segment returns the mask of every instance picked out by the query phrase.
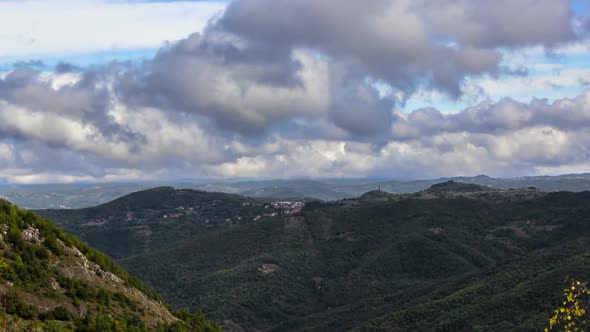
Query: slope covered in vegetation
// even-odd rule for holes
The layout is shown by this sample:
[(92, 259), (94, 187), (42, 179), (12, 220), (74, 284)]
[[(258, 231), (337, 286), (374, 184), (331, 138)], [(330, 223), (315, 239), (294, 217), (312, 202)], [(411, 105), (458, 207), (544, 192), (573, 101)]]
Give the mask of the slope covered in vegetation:
[(31, 212), (20, 209), (4, 200), (0, 200), (0, 296), (4, 309), (0, 316), (0, 325), (8, 331), (67, 331), (71, 330), (82, 331), (191, 331), (195, 330), (212, 331), (218, 330), (216, 326), (202, 317), (200, 313), (192, 315), (178, 313), (174, 314), (138, 279), (130, 275), (104, 255), (88, 246), (77, 238), (64, 232), (48, 221)]
[(94, 207), (74, 210), (39, 210), (38, 213), (53, 221), (66, 230), (77, 235), (98, 249), (109, 254), (113, 258), (118, 259), (172, 248), (187, 241), (192, 241), (195, 235), (207, 233), (249, 222), (258, 215), (268, 213), (273, 209), (265, 208), (268, 204), (237, 195), (189, 190), (176, 190), (170, 187), (160, 187), (134, 193), (108, 203)]
[[(543, 327), (560, 301), (564, 278), (569, 275), (584, 280), (590, 275), (590, 255), (586, 252), (590, 242), (590, 193), (545, 193), (533, 189), (500, 191), (476, 187), (458, 190), (456, 185), (447, 185), (411, 195), (392, 195), (371, 193), (363, 198), (324, 203), (318, 202), (308, 203), (299, 213), (270, 215), (257, 220), (244, 217), (240, 223), (222, 223), (210, 228), (185, 228), (186, 232), (176, 246), (118, 258), (118, 262), (161, 292), (166, 300), (181, 308), (203, 308), (206, 316), (234, 327), (239, 326), (247, 330), (340, 330), (347, 329), (395, 331), (460, 331), (465, 330), (494, 331), (537, 331)], [(202, 225), (203, 221), (199, 215), (187, 215), (177, 220), (143, 219), (150, 229), (165, 232), (190, 223)], [(102, 232), (115, 225), (111, 222), (86, 228), (80, 234), (93, 243), (93, 232)], [(73, 231), (88, 219), (74, 220), (79, 211), (59, 211)], [(207, 217), (227, 211), (222, 198)], [(128, 205), (125, 211), (139, 214), (146, 210)], [(235, 219), (243, 209), (231, 209)], [(131, 221), (116, 219), (122, 227)]]

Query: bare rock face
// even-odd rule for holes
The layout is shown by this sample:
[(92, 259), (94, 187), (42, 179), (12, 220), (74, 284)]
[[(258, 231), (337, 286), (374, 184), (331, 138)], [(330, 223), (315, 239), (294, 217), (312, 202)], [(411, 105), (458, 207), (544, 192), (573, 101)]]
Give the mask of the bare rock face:
[(25, 240), (32, 243), (37, 243), (37, 244), (41, 243), (45, 240), (44, 239), (40, 234), (39, 229), (36, 228), (32, 226), (29, 226), (28, 228), (21, 232), (24, 239)]
[(99, 265), (91, 261), (76, 247), (71, 247), (66, 245), (60, 241), (66, 253), (71, 259), (60, 260), (56, 259), (52, 260), (52, 265), (58, 267), (59, 270), (63, 271), (64, 276), (74, 279), (82, 279), (94, 285), (96, 285), (114, 293), (122, 293), (132, 301), (143, 307), (146, 313), (145, 316), (148, 320), (161, 320), (165, 322), (174, 322), (176, 319), (161, 303), (150, 298), (145, 294), (137, 289), (126, 285), (122, 279), (113, 273), (102, 269)]

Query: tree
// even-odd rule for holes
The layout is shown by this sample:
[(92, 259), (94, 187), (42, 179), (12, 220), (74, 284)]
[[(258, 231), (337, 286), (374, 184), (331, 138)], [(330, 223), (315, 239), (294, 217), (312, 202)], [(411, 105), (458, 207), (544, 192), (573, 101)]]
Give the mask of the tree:
[(565, 282), (569, 284), (569, 288), (564, 289), (564, 296), (565, 298), (561, 306), (554, 310), (554, 314), (549, 321), (549, 326), (545, 328), (545, 332), (554, 331), (560, 331), (571, 332), (588, 330), (590, 326), (587, 315), (590, 305), (590, 291), (588, 288), (588, 282), (582, 282), (568, 277)]

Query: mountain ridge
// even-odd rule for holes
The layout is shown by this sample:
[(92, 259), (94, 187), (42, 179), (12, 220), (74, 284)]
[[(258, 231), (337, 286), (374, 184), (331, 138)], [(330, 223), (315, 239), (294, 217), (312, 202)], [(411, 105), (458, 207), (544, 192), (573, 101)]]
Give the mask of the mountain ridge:
[[(338, 329), (397, 330), (475, 329), (513, 331), (538, 330), (561, 296), (562, 282), (566, 275), (584, 276), (590, 274), (585, 249), (590, 243), (590, 192), (548, 192), (530, 188), (511, 190), (468, 185), (469, 191), (454, 190), (465, 183), (447, 183), (421, 192), (402, 195), (378, 191), (368, 192), (365, 197), (326, 202), (308, 202), (299, 210), (274, 209), (272, 203), (234, 195), (216, 202), (208, 214), (187, 213), (186, 208), (203, 211), (217, 194), (201, 193), (211, 199), (194, 201), (194, 205), (184, 205), (185, 210), (133, 211), (136, 215), (145, 215), (143, 220), (129, 221), (122, 217), (114, 217), (103, 224), (83, 226), (89, 220), (76, 218), (77, 210), (43, 211), (66, 227), (99, 247), (101, 239), (96, 234), (114, 231), (131, 246), (138, 244), (124, 229), (132, 230), (141, 224), (143, 235), (151, 232), (152, 240), (150, 249), (127, 256), (124, 251), (109, 251), (119, 263), (141, 277), (173, 304), (183, 308), (203, 308), (205, 315), (234, 328), (247, 331), (266, 330), (302, 330), (321, 331)], [(492, 283), (502, 285), (503, 306), (512, 310), (526, 308), (523, 315), (512, 317), (501, 315), (498, 299), (484, 296)], [(432, 313), (438, 304), (456, 307), (456, 317)], [(152, 237), (164, 234), (174, 246), (161, 245)], [(536, 282), (524, 285), (524, 293), (512, 288), (530, 278)], [(469, 294), (475, 306), (467, 306), (462, 294)], [(183, 214), (174, 220), (162, 218), (171, 213)], [(406, 321), (402, 319), (406, 314), (415, 317)]]
[(452, 177), (424, 180), (360, 179), (310, 179), (242, 181), (237, 180), (217, 182), (198, 181), (164, 182), (116, 183), (85, 184), (21, 185), (0, 186), (0, 195), (21, 206), (32, 209), (79, 208), (96, 206), (113, 200), (130, 193), (164, 185), (180, 188), (201, 190), (211, 192), (223, 192), (261, 198), (287, 199), (304, 198), (327, 200), (335, 200), (357, 197), (380, 186), (383, 190), (393, 193), (413, 193), (427, 189), (434, 184), (449, 181), (466, 182), (495, 187), (501, 189), (535, 187), (547, 191), (579, 191), (590, 190), (590, 173), (570, 174), (558, 176), (536, 176), (509, 178), (495, 178), (484, 175), (472, 177)]

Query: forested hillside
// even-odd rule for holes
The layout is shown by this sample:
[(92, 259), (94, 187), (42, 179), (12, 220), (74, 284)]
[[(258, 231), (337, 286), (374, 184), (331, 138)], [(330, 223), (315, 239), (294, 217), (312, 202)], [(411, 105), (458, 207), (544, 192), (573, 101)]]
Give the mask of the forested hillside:
[(153, 293), (138, 279), (130, 275), (104, 255), (88, 246), (77, 238), (65, 233), (50, 222), (31, 212), (20, 209), (4, 200), (0, 200), (0, 298), (4, 309), (0, 316), (0, 326), (7, 331), (219, 331), (215, 325), (202, 317), (201, 313), (193, 314), (175, 312), (161, 303), (161, 298)]
[(137, 192), (96, 207), (74, 210), (39, 210), (38, 213), (56, 222), (60, 226), (75, 234), (116, 259), (122, 258), (170, 249), (192, 240), (197, 236), (235, 227), (240, 224), (253, 222), (256, 217), (261, 218), (266, 215), (279, 214), (287, 208), (281, 206), (273, 207), (271, 203), (252, 199), (237, 195), (189, 190), (176, 190), (170, 187), (160, 187)]
[[(302, 211), (288, 214), (269, 214), (259, 219), (243, 218), (240, 223), (225, 222), (229, 204), (233, 221), (242, 213), (263, 213), (266, 204), (235, 196), (220, 199), (207, 216), (185, 214), (177, 220), (150, 219), (146, 211), (157, 212), (157, 206), (127, 204), (129, 198), (119, 201), (113, 215), (128, 214), (147, 216), (142, 221), (124, 220), (114, 217), (104, 224), (87, 225), (91, 216), (89, 210), (49, 211), (45, 212), (98, 247), (110, 248), (96, 235), (120, 227), (148, 225), (153, 238), (163, 233), (170, 234), (178, 227), (185, 231), (173, 245), (140, 249), (143, 253), (124, 256), (119, 248), (110, 252), (126, 268), (150, 284), (177, 308), (202, 308), (205, 315), (230, 327), (248, 330), (341, 330), (346, 329), (396, 331), (537, 331), (544, 327), (561, 298), (566, 275), (586, 280), (590, 275), (590, 193), (542, 192), (532, 188), (521, 190), (496, 190), (491, 188), (450, 182), (416, 194), (394, 195), (376, 191), (358, 198), (326, 203), (308, 203)], [(198, 200), (174, 200), (175, 195), (208, 195), (200, 192), (188, 192), (166, 190), (173, 203), (165, 208), (192, 206), (195, 211), (199, 202), (211, 202), (217, 193)], [(204, 219), (225, 221), (214, 226), (186, 228), (187, 224), (203, 225)], [(119, 232), (121, 242), (133, 246), (133, 236), (126, 238)], [(126, 250), (135, 253), (137, 248)]]

